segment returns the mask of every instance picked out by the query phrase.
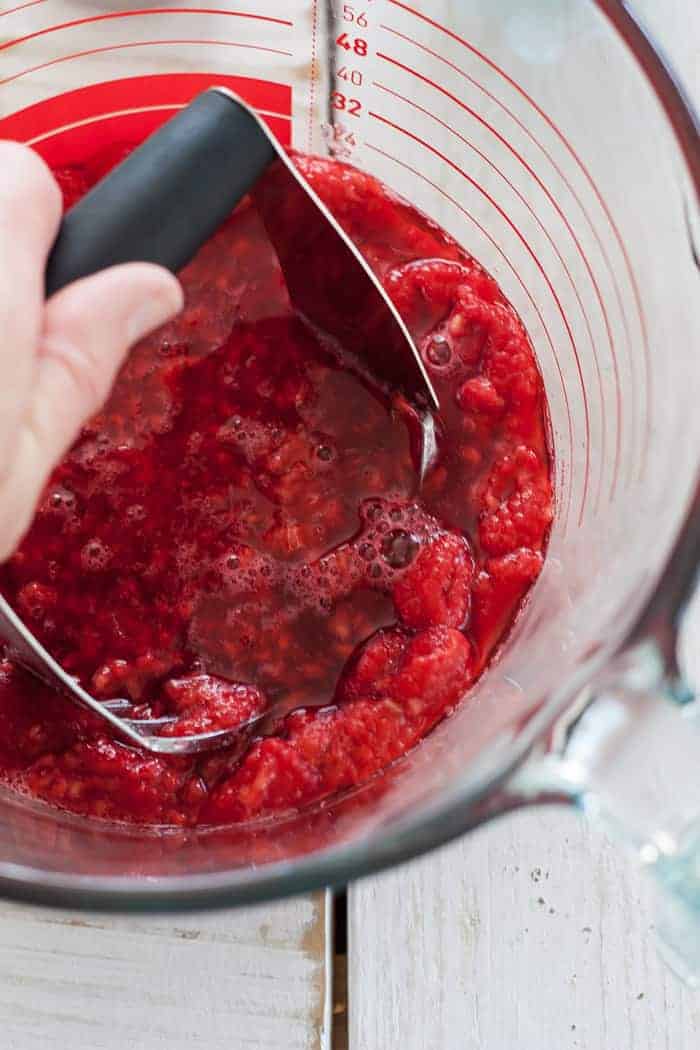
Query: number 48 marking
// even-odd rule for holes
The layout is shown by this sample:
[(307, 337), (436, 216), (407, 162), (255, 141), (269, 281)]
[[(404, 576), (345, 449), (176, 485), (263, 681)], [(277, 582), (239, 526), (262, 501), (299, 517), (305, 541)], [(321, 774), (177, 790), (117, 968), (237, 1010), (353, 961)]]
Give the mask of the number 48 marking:
[(348, 51), (352, 51), (361, 58), (367, 56), (368, 46), (367, 41), (363, 38), (358, 37), (352, 38), (345, 31), (336, 38), (336, 44)]

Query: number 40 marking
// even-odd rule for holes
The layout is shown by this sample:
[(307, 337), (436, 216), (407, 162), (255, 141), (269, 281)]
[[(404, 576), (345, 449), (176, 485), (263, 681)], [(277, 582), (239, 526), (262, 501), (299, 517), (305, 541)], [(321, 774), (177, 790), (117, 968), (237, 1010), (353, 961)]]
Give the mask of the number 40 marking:
[(337, 73), (337, 77), (358, 87), (362, 85), (363, 81), (363, 75), (361, 71), (357, 69), (350, 69), (346, 66), (342, 66)]

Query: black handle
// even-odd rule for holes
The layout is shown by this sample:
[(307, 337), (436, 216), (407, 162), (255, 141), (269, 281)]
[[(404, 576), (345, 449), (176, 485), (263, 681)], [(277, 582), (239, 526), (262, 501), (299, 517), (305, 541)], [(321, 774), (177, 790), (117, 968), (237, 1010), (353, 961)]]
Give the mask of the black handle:
[(251, 114), (236, 99), (215, 88), (201, 94), (116, 167), (65, 215), (46, 268), (46, 296), (75, 280), (115, 264), (134, 261), (147, 261), (162, 265), (175, 273), (183, 267), (229, 214), (277, 155), (273, 144)]

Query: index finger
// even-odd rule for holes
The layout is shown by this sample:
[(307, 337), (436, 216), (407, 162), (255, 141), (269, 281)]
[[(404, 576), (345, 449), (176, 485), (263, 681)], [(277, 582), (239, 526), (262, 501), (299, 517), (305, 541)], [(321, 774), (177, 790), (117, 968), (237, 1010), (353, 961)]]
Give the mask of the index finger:
[(0, 476), (13, 452), (13, 443), (18, 421), (25, 409), (36, 367), (36, 353), (41, 333), (44, 297), (44, 275), (47, 258), (58, 229), (62, 208), (60, 189), (43, 160), (31, 149), (14, 142), (0, 141)]

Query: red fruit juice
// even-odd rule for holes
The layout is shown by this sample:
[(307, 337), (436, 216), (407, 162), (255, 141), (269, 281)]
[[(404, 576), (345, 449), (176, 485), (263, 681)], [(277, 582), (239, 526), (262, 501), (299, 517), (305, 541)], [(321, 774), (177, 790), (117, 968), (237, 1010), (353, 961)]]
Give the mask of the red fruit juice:
[[(192, 758), (157, 757), (112, 739), (95, 720), (9, 662), (0, 660), (0, 776), (20, 791), (82, 815), (147, 824), (212, 825), (285, 814), (364, 781), (413, 747), (458, 704), (508, 630), (542, 565), (553, 508), (544, 389), (525, 329), (493, 279), (444, 232), (375, 179), (339, 162), (297, 155), (295, 161), (379, 274), (417, 342), (440, 399), (438, 460), (420, 487), (415, 459), (415, 419), (403, 401), (360, 369), (350, 355), (294, 312), (273, 250), (253, 204), (246, 200), (182, 273), (187, 306), (181, 315), (133, 350), (103, 411), (90, 422), (51, 477), (32, 526), (17, 553), (0, 570), (2, 591), (61, 664), (99, 698), (128, 697), (134, 717), (176, 713), (173, 734), (234, 725), (267, 710), (270, 717), (231, 749)], [(118, 148), (56, 173), (69, 207), (128, 150)], [(327, 259), (306, 260), (322, 274)]]

